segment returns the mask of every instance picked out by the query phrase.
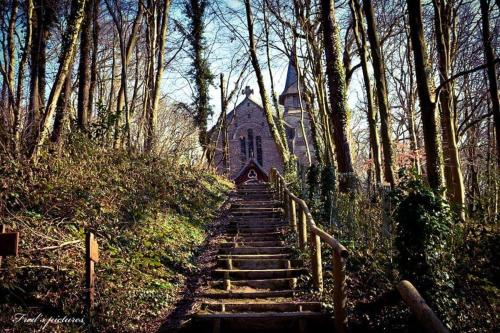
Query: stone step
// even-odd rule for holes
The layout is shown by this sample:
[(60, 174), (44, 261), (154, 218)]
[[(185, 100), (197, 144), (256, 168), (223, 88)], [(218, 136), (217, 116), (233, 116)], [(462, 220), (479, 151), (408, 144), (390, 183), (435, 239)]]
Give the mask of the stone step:
[(244, 241), (228, 242), (220, 243), (220, 247), (227, 248), (248, 247), (277, 247), (285, 245), (283, 241), (273, 240), (271, 241)]
[(260, 201), (256, 200), (249, 201), (245, 200), (246, 201), (241, 200), (243, 201), (237, 201), (232, 203), (231, 208), (252, 208), (256, 207), (263, 208), (281, 208), (281, 204), (279, 201), (273, 200), (264, 200)]
[(281, 235), (279, 234), (275, 234), (277, 235), (264, 235), (244, 236), (236, 236), (238, 235), (232, 236), (224, 236), (223, 239), (228, 242), (246, 242), (273, 241), (277, 241), (281, 239)]
[(225, 228), (229, 230), (240, 228), (281, 228), (286, 227), (289, 225), (287, 223), (281, 222), (260, 222), (256, 221), (254, 222), (242, 222), (236, 223), (238, 222), (231, 223)]
[[(297, 268), (303, 265), (303, 262), (300, 260), (294, 260), (278, 258), (264, 259), (261, 258), (257, 259), (235, 259), (231, 258), (231, 262), (233, 269), (276, 269)], [(218, 259), (218, 267), (223, 268), (229, 269), (228, 264), (228, 259)]]
[(287, 301), (283, 302), (269, 301), (256, 301), (248, 302), (248, 300), (236, 300), (227, 302), (215, 301), (205, 301), (201, 306), (201, 311), (220, 312), (322, 312), (322, 307), (320, 302), (293, 302)]
[(276, 213), (280, 213), (282, 212), (282, 208), (276, 207), (232, 207), (229, 211), (233, 214), (238, 213), (242, 214), (246, 213), (247, 214), (259, 214)]
[(279, 221), (286, 221), (280, 216), (263, 217), (261, 216), (234, 216), (230, 217), (231, 221), (241, 222), (248, 221), (264, 221), (268, 222)]
[(250, 247), (228, 248), (220, 248), (219, 251), (220, 254), (231, 254), (235, 255), (246, 254), (286, 254), (291, 252), (291, 249), (289, 247), (279, 246), (277, 247)]
[(282, 254), (221, 254), (217, 255), (217, 259), (226, 259), (226, 260), (230, 258), (233, 259), (246, 259), (253, 260), (274, 259), (286, 259), (290, 258), (291, 254), (289, 253), (284, 253)]
[(214, 276), (219, 277), (224, 277), (228, 276), (231, 281), (241, 280), (258, 279), (273, 279), (284, 278), (297, 277), (307, 272), (307, 270), (303, 268), (287, 268), (283, 269), (250, 269), (246, 270), (238, 269), (214, 269)]
[(255, 227), (251, 226), (231, 227), (230, 226), (226, 229), (226, 233), (229, 234), (253, 234), (266, 233), (279, 232), (284, 229), (288, 228), (288, 225), (278, 227), (266, 226), (259, 227), (255, 226)]
[(237, 313), (227, 312), (215, 312), (201, 311), (192, 317), (194, 322), (201, 323), (200, 327), (192, 331), (198, 333), (217, 333), (221, 332), (228, 333), (317, 333), (336, 332), (331, 319), (323, 313), (307, 311), (299, 312), (244, 312)]
[[(257, 290), (286, 290), (295, 289), (297, 285), (297, 278), (292, 277), (292, 278), (255, 279), (241, 280), (231, 280), (231, 290), (237, 291), (240, 289), (248, 290), (250, 288)], [(209, 282), (209, 286), (213, 288), (217, 288), (222, 289), (224, 286), (224, 282), (221, 280), (214, 280)]]
[(258, 291), (236, 291), (232, 290), (228, 291), (217, 289), (212, 289), (201, 295), (202, 297), (216, 299), (256, 299), (275, 298), (294, 297), (296, 291), (292, 290), (280, 290), (268, 291), (264, 290)]
[[(247, 232), (239, 234), (225, 234), (224, 237), (241, 237), (245, 238), (247, 237), (268, 236), (272, 236), (281, 237), (283, 234), (283, 230), (276, 230), (278, 231), (260, 232), (255, 233)], [(283, 229), (285, 228), (281, 228), (279, 229)]]

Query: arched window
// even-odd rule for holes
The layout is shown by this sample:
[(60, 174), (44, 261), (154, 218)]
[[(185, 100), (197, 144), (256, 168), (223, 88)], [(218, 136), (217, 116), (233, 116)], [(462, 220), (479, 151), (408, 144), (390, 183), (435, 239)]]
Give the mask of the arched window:
[(263, 165), (263, 160), (262, 149), (262, 145), (261, 136), (256, 136), (256, 147), (257, 157), (257, 161), (262, 167)]
[(254, 153), (254, 138), (253, 129), (248, 129), (247, 133), (248, 135), (248, 156), (249, 158), (253, 158), (255, 156)]
[(240, 160), (242, 165), (245, 163), (246, 159), (246, 138), (243, 136), (241, 136), (240, 139)]

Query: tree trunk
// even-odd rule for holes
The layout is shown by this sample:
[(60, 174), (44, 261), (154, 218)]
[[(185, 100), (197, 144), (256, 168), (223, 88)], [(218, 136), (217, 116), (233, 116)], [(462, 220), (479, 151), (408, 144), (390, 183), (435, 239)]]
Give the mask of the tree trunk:
[(279, 107), (278, 99), (276, 93), (274, 82), (274, 77), (271, 65), (271, 60), (269, 42), (269, 24), (268, 19), (266, 14), (268, 2), (263, 0), (263, 17), (264, 31), (266, 51), (266, 55), (268, 71), (271, 87), (271, 96), (273, 104), (278, 120), (276, 125), (280, 134), (282, 138), (282, 141), (288, 150), (288, 143), (284, 123), (284, 116)]
[(93, 20), (92, 29), (92, 52), (91, 71), (91, 75), (89, 91), (89, 98), (87, 114), (88, 116), (88, 121), (91, 122), (92, 120), (92, 112), (95, 101), (95, 92), (97, 81), (97, 60), (98, 56), (99, 36), (99, 24), (98, 20), (99, 16), (99, 0), (93, 0), (92, 16)]
[(384, 158), (384, 175), (386, 180), (391, 184), (391, 188), (394, 188), (395, 184), (393, 146), (392, 148), (391, 122), (390, 107), (389, 109), (387, 83), (385, 71), (385, 66), (383, 58), (372, 4), (370, 0), (363, 0), (364, 9), (367, 22), (367, 29), (368, 39), (370, 43), (373, 62), (374, 75), (377, 93), (377, 98), (380, 115), (381, 127), (381, 133)]
[(80, 56), (78, 74), (78, 87), (79, 85), (78, 94), (77, 117), (77, 124), (79, 129), (85, 132), (88, 130), (88, 111), (91, 75), (90, 69), (91, 61), (91, 30), (92, 20), (93, 2), (94, 0), (89, 0), (85, 8), (85, 15), (82, 26), (80, 41)]
[(369, 75), (367, 58), (368, 52), (366, 44), (366, 37), (362, 21), (361, 7), (358, 0), (352, 0), (350, 1), (353, 20), (353, 29), (360, 56), (361, 63), (367, 99), (367, 109), (371, 151), (371, 156), (374, 162), (375, 177), (377, 185), (381, 184), (381, 176), (382, 172), (381, 167), (380, 146), (377, 128), (376, 113), (377, 111), (374, 105), (372, 93), (372, 89)]
[[(450, 43), (450, 22), (453, 8), (451, 2), (445, 3), (446, 0), (433, 0), (435, 12), (435, 32), (439, 63), (440, 81), (443, 86), (439, 95), (439, 99), (441, 110), (441, 123), (443, 134), (443, 147), (445, 158), (445, 177), (450, 201), (463, 208), (465, 201), (465, 192), (458, 148), (457, 145), (457, 136), (455, 126), (455, 115), (453, 99), (453, 86), (452, 82), (443, 84), (448, 80), (451, 74), (451, 61), (452, 57)], [(461, 219), (466, 219), (464, 214)]]
[(69, 119), (69, 115), (71, 99), (72, 87), (72, 67), (70, 66), (67, 77), (66, 77), (63, 90), (62, 91), (58, 101), (55, 113), (54, 124), (54, 128), (51, 134), (50, 141), (55, 144), (58, 149), (61, 145), (65, 127)]
[[(224, 75), (221, 72), (220, 76), (221, 98), (221, 102), (222, 124), (222, 160), (223, 164), (224, 174), (229, 175), (229, 160), (228, 155), (229, 151), (228, 146), (227, 121), (227, 103), (225, 89)], [(217, 144), (219, 142), (216, 142), (216, 146)]]
[(271, 107), (265, 87), (262, 72), (257, 57), (256, 46), (253, 28), (253, 16), (250, 1), (252, 0), (245, 0), (246, 16), (247, 20), (249, 37), (251, 62), (253, 66), (256, 76), (262, 103), (270, 130), (285, 166), (287, 165), (290, 159), (290, 154), (285, 143), (284, 143), (282, 138), (276, 125)]
[(418, 129), (416, 124), (415, 115), (415, 104), (416, 100), (414, 88), (414, 73), (412, 61), (411, 56), (411, 39), (409, 35), (408, 29), (405, 29), (406, 36), (408, 45), (405, 56), (408, 64), (409, 75), (409, 85), (408, 89), (409, 93), (408, 98), (408, 107), (407, 114), (408, 124), (408, 128), (410, 139), (410, 148), (414, 155), (414, 166), (416, 170), (419, 175), (422, 173), (421, 168), (419, 148), (419, 142), (417, 138), (418, 133)]
[(196, 110), (196, 121), (199, 132), (199, 142), (202, 147), (207, 153), (206, 155), (209, 166), (210, 165), (213, 151), (208, 146), (210, 142), (207, 131), (208, 122), (208, 118), (212, 111), (210, 106), (208, 89), (212, 81), (212, 75), (209, 68), (205, 54), (206, 48), (206, 42), (204, 41), (205, 21), (207, 2), (206, 0), (189, 0), (186, 5), (186, 13), (190, 20), (190, 29), (188, 39), (190, 41), (192, 54), (193, 76), (195, 84), (195, 90), (194, 103)]
[(46, 47), (50, 32), (50, 27), (54, 20), (54, 14), (49, 4), (45, 4), (43, 0), (35, 0), (33, 15), (33, 38), (30, 57), (30, 95), (25, 130), (26, 155), (30, 156), (34, 146), (38, 143), (36, 141), (40, 128), (40, 124), (45, 103), (46, 71)]
[(336, 22), (334, 4), (333, 0), (321, 0), (321, 14), (326, 62), (326, 71), (328, 78), (328, 82), (330, 105), (329, 115), (331, 122), (339, 172), (339, 190), (342, 192), (347, 192), (355, 187), (354, 180), (354, 171), (353, 167), (349, 141), (349, 118), (347, 104), (346, 92), (345, 71), (342, 62), (342, 57), (339, 36), (339, 28)]
[(27, 62), (31, 47), (32, 39), (32, 20), (34, 7), (33, 0), (28, 0), (26, 4), (26, 25), (25, 42), (23, 51), (21, 59), (19, 64), (18, 71), (17, 80), (16, 103), (14, 109), (14, 114), (13, 133), (15, 146), (14, 149), (17, 155), (19, 149), (20, 144), (21, 146), (19, 133), (20, 127), (20, 110), (23, 90), (24, 74), (24, 69)]
[(87, 0), (73, 0), (72, 3), (71, 16), (69, 20), (68, 25), (63, 38), (63, 45), (58, 70), (48, 100), (46, 110), (41, 120), (39, 129), (36, 133), (35, 138), (29, 152), (29, 157), (35, 164), (39, 156), (40, 148), (44, 143), (49, 133), (50, 120), (56, 108), (57, 102), (74, 57), (77, 45), (77, 41), (84, 15), (84, 10)]
[(155, 135), (156, 137), (157, 110), (159, 101), (160, 85), (164, 69), (164, 57), (168, 24), (169, 13), (171, 0), (163, 0), (163, 4), (158, 13), (158, 17), (160, 21), (161, 27), (157, 50), (157, 65), (156, 72), (151, 72), (150, 75), (154, 73), (153, 88), (152, 93), (149, 97), (149, 103), (147, 111), (145, 150), (148, 153), (153, 153), (156, 143)]
[(492, 103), (492, 109), (495, 125), (496, 143), (497, 165), (500, 169), (500, 103), (498, 91), (498, 86), (496, 68), (494, 62), (495, 56), (492, 45), (489, 24), (489, 8), (487, 0), (480, 0), (481, 13), (482, 17), (482, 29), (484, 49), (486, 63), (489, 64), (487, 69), (489, 85), (490, 96)]
[(433, 88), (429, 77), (430, 67), (423, 30), (421, 0), (407, 0), (410, 30), (410, 35), (413, 48), (418, 95), (419, 95), (424, 138), (426, 157), (426, 166), (428, 183), (433, 190), (439, 193), (443, 188), (443, 171), (441, 142), (438, 130), (439, 124)]

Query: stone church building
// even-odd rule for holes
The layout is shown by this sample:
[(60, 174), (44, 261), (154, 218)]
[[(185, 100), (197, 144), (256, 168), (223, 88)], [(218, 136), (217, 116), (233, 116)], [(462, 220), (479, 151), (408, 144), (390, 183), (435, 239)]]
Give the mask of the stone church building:
[[(260, 94), (247, 86), (242, 92), (245, 97), (227, 116), (228, 163), (226, 167), (223, 162), (223, 134), (219, 135), (214, 156), (214, 161), (218, 171), (227, 175), (238, 184), (254, 180), (267, 180), (271, 168), (276, 167), (281, 173), (283, 169), (283, 162), (269, 128), (263, 107), (260, 102)], [(279, 97), (279, 102), (284, 108), (285, 127), (290, 151), (297, 156), (299, 165), (309, 167), (306, 145), (301, 125), (301, 114), (297, 74), (294, 62), (290, 61), (288, 68), (285, 86), (283, 91)], [(314, 163), (314, 149), (310, 129), (310, 122), (307, 114), (304, 109), (304, 126), (312, 161)], [(302, 102), (305, 109), (304, 98)]]

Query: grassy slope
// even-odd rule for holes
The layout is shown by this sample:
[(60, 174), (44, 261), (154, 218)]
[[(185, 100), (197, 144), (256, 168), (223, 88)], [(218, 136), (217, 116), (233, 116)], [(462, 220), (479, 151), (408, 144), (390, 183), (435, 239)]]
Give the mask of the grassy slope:
[[(205, 240), (207, 223), (212, 219), (231, 185), (222, 179), (204, 171), (195, 170), (162, 160), (128, 156), (117, 152), (110, 153), (82, 144), (74, 147), (76, 153), (56, 158), (48, 158), (36, 169), (4, 160), (0, 164), (1, 183), (0, 216), (9, 229), (21, 231), (20, 257), (9, 259), (0, 274), (0, 327), (12, 327), (12, 316), (16, 313), (30, 313), (35, 315), (41, 312), (45, 315), (82, 317), (83, 309), (84, 261), (84, 231), (91, 229), (96, 231), (101, 252), (101, 260), (95, 268), (98, 276), (97, 303), (95, 322), (98, 332), (112, 331), (123, 332), (136, 331), (171, 305), (185, 278), (193, 268), (191, 263), (197, 249)], [(52, 326), (51, 331), (67, 331), (71, 325)], [(73, 241), (80, 241), (55, 249), (43, 249)], [(23, 324), (19, 329), (26, 329), (28, 324)]]

